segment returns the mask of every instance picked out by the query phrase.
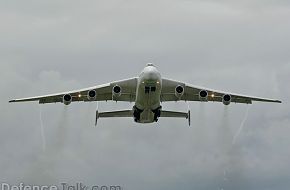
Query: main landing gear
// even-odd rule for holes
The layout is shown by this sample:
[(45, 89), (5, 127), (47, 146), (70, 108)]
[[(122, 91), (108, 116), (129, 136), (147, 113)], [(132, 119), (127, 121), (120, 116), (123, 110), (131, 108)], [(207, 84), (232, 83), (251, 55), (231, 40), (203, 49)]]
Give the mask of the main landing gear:
[(142, 112), (144, 111), (140, 109), (135, 106), (133, 108), (133, 114), (135, 123), (136, 122), (140, 121), (140, 117)]
[(154, 113), (154, 121), (157, 122), (159, 117), (161, 116), (161, 112), (162, 106), (160, 106), (156, 109), (151, 111)]

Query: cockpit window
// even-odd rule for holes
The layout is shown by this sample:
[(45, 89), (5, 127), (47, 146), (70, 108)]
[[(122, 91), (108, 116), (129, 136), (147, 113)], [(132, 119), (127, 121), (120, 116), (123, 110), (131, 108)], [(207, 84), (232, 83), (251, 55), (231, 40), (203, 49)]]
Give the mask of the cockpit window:
[(150, 89), (150, 87), (146, 86), (145, 87), (145, 94), (148, 93), (149, 93)]
[(154, 66), (154, 64), (152, 63), (147, 63), (147, 66)]
[(151, 92), (155, 92), (156, 91), (156, 87), (154, 86), (149, 87), (151, 86), (145, 86), (145, 93), (149, 93), (151, 90)]

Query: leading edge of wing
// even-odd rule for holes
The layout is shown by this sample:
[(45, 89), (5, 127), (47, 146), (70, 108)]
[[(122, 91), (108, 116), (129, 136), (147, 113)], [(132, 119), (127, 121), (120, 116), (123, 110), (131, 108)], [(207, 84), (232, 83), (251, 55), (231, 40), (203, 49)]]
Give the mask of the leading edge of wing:
[(70, 94), (82, 92), (92, 90), (97, 90), (103, 88), (110, 87), (112, 84), (116, 84), (124, 82), (128, 82), (132, 80), (136, 80), (138, 78), (136, 77), (131, 77), (133, 78), (129, 78), (121, 80), (114, 81), (107, 83), (90, 87), (86, 88), (80, 89), (64, 92), (57, 93), (40, 96), (37, 96), (25, 98), (17, 99), (10, 100), (9, 103), (16, 102), (34, 101), (38, 101), (43, 98), (54, 97), (64, 95), (66, 94)]
[(192, 89), (201, 90), (205, 90), (209, 92), (221, 94), (231, 94), (229, 95), (234, 96), (242, 98), (247, 98), (251, 100), (252, 101), (269, 102), (278, 103), (282, 103), (282, 101), (281, 100), (266, 98), (251, 96), (240, 94), (228, 92), (212, 89), (200, 86), (193, 85), (188, 83), (186, 83), (179, 81), (168, 78), (162, 78), (166, 81), (175, 84), (185, 85), (185, 87), (194, 88)]
[(228, 92), (212, 89), (199, 86), (192, 85), (187, 83), (184, 84), (189, 87), (198, 89), (203, 90), (209, 91), (215, 93), (224, 94), (228, 94), (232, 96), (236, 96), (242, 98), (246, 98), (251, 99), (251, 101), (269, 102), (278, 103), (282, 103), (282, 101), (277, 99), (265, 98), (261, 97), (251, 96), (240, 94)]
[(66, 94), (70, 94), (78, 92), (86, 91), (100, 88), (105, 87), (110, 85), (110, 83), (106, 83), (108, 84), (104, 84), (96, 86), (86, 88), (75, 90), (64, 92), (57, 93), (45, 95), (39, 96), (30, 97), (17, 99), (13, 99), (8, 102), (11, 103), (18, 102), (33, 101), (37, 101), (41, 99), (42, 98), (57, 96), (63, 95)]

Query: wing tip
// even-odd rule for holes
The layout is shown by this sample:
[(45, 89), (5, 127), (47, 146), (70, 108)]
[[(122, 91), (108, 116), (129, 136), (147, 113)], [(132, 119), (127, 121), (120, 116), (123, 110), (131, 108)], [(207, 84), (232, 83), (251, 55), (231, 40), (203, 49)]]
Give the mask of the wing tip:
[(282, 103), (282, 101), (280, 100), (273, 100), (269, 102), (278, 103)]
[(9, 103), (17, 102), (16, 101), (16, 100), (10, 100)]

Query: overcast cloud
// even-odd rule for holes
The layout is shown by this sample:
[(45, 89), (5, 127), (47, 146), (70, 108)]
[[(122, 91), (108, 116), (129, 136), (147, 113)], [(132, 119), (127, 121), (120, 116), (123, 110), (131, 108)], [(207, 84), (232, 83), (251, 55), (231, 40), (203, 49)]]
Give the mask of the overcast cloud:
[[(245, 0), (241, 1), (225, 0), (218, 1), (208, 0), (149, 0), (145, 1), (121, 0), (92, 0), (82, 1), (52, 0), (48, 1), (38, 0), (0, 0), (0, 89), (0, 181), (15, 184), (22, 182), (29, 184), (58, 184), (62, 182), (82, 182), (88, 185), (121, 185), (125, 189), (187, 190), (220, 189), (286, 190), (290, 185), (290, 137), (290, 108), (289, 104), (290, 58), (290, 1), (282, 0)], [(93, 127), (96, 103), (75, 103), (66, 108), (63, 104), (41, 105), (34, 103), (8, 104), (9, 99), (57, 92), (91, 86), (138, 75), (147, 62), (154, 62), (163, 76), (201, 86), (257, 96), (281, 99), (283, 104), (267, 104), (257, 103), (250, 106), (234, 104), (226, 107), (218, 103), (189, 103), (192, 113), (192, 125), (190, 129), (185, 120), (173, 119), (162, 119), (157, 123), (146, 125), (135, 124), (132, 119), (122, 119), (100, 120), (97, 128)], [(133, 104), (109, 102), (99, 104), (100, 111), (132, 108)], [(162, 104), (164, 108), (175, 110), (187, 110), (187, 103)], [(233, 145), (233, 139), (244, 119), (244, 126)], [(42, 114), (45, 140), (41, 136), (40, 109)], [(248, 109), (248, 118), (244, 117)]]

